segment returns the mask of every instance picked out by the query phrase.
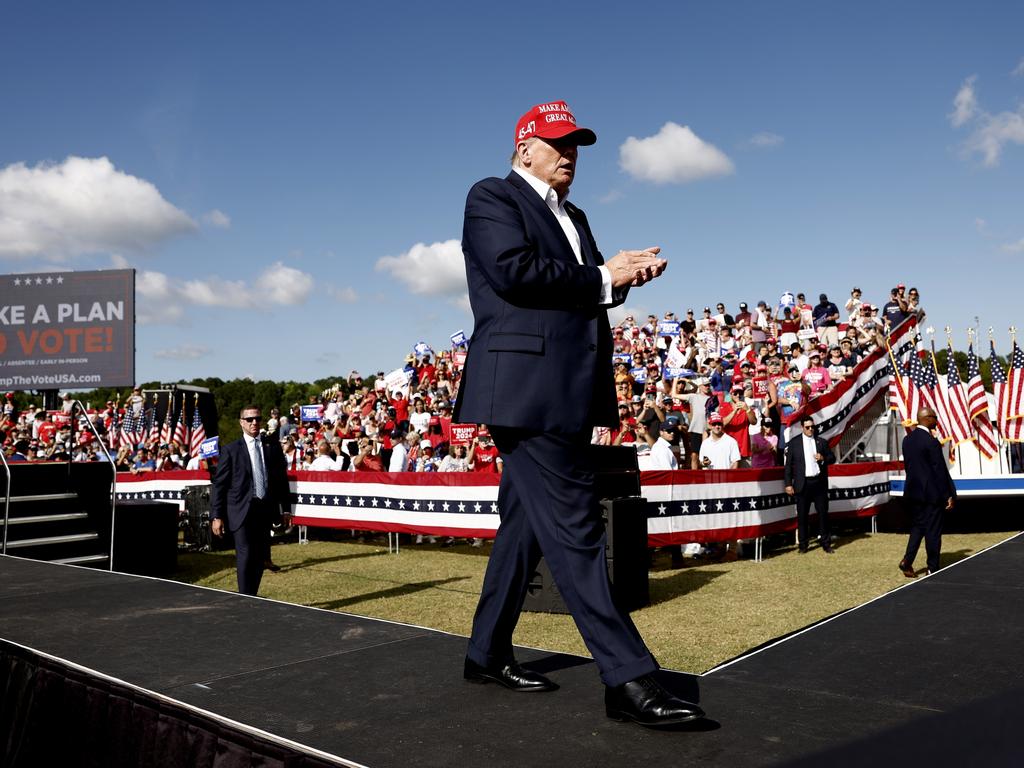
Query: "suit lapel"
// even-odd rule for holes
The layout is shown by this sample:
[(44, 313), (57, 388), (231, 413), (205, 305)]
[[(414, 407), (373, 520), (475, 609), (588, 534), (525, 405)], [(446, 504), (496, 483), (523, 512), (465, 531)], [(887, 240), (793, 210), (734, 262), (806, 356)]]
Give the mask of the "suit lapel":
[(240, 455), (240, 463), (244, 469), (243, 470), (246, 477), (250, 483), (252, 480), (252, 472), (251, 457), (244, 436), (238, 439), (238, 451)]
[[(506, 178), (519, 192), (526, 200), (529, 206), (533, 208), (543, 219), (547, 224), (550, 231), (550, 237), (557, 239), (564, 247), (561, 251), (563, 258), (570, 260), (574, 263), (578, 263), (567, 237), (556, 217), (547, 204), (535, 190), (517, 172), (512, 171)], [(581, 237), (581, 242), (585, 238)]]
[(577, 208), (568, 202), (565, 207), (568, 214), (578, 234), (581, 245), (581, 253), (584, 263), (589, 266), (599, 266), (598, 259), (591, 246), (589, 234), (587, 226), (584, 224), (582, 212)]

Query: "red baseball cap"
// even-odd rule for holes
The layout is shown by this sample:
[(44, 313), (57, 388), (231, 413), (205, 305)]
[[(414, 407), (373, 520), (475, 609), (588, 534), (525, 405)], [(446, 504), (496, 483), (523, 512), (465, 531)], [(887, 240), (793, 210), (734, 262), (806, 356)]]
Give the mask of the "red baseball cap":
[(709, 424), (719, 424), (723, 423), (723, 419), (721, 415), (717, 412), (713, 412), (708, 416), (707, 420)]
[(597, 141), (596, 134), (590, 129), (577, 127), (576, 119), (565, 101), (555, 101), (534, 106), (518, 120), (514, 136), (514, 146), (524, 140), (535, 136), (546, 139), (557, 139), (573, 135), (578, 145), (592, 145)]

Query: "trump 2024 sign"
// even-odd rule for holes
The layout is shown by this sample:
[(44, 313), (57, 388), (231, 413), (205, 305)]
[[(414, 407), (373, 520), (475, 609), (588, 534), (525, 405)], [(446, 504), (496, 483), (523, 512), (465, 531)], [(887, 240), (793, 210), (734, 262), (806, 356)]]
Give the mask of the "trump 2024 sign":
[(133, 386), (135, 373), (134, 306), (135, 270), (47, 272), (0, 276), (0, 389), (13, 390)]

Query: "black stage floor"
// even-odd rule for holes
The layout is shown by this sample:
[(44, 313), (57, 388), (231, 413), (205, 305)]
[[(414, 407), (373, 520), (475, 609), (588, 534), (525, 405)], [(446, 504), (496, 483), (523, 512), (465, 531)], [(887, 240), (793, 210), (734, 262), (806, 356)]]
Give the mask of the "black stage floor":
[[(344, 763), (371, 766), (613, 766), (701, 764), (714, 766), (915, 764), (944, 765), (1024, 765), (1019, 723), (1024, 722), (1024, 535), (701, 676), (662, 672), (666, 685), (700, 702), (714, 720), (673, 731), (653, 731), (605, 719), (597, 671), (588, 659), (520, 648), (520, 660), (551, 675), (562, 687), (555, 694), (514, 694), (494, 686), (472, 686), (460, 680), (465, 639), (416, 627), (296, 606), (163, 581), (4, 557), (0, 559), (0, 634), (2, 638), (330, 755)], [(680, 625), (678, 642), (701, 642)]]

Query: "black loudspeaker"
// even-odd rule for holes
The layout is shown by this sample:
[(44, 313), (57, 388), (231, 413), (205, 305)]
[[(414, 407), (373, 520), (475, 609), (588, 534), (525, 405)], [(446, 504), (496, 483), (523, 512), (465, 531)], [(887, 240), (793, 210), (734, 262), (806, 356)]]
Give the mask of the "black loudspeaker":
[(117, 571), (148, 576), (172, 576), (177, 569), (178, 509), (177, 504), (155, 501), (119, 501), (115, 508), (113, 568)]
[(186, 514), (180, 519), (180, 526), (183, 530), (184, 545), (187, 549), (203, 551), (215, 551), (229, 549), (233, 546), (230, 533), (219, 538), (212, 535), (211, 526), (211, 484), (187, 486), (182, 490)]
[[(613, 598), (622, 610), (629, 612), (649, 604), (646, 499), (631, 497), (616, 499), (605, 499), (601, 502), (607, 533), (606, 560)], [(542, 559), (529, 585), (523, 607), (525, 611), (556, 613), (569, 613), (544, 558)]]

